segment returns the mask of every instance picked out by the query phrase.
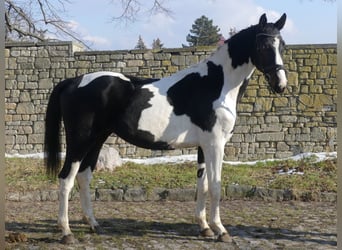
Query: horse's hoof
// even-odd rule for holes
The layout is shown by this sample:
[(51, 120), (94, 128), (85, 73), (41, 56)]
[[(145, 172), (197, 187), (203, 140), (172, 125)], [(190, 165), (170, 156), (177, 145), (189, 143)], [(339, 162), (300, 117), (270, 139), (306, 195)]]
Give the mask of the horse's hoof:
[(206, 228), (200, 232), (200, 236), (208, 238), (210, 237), (214, 237), (215, 234), (214, 233), (210, 228)]
[(104, 231), (101, 226), (97, 225), (99, 226), (92, 227), (91, 229), (92, 233), (99, 234), (104, 234)]
[(61, 238), (61, 243), (64, 244), (69, 245), (67, 244), (72, 244), (76, 243), (76, 240), (74, 236), (72, 235), (74, 234), (70, 234), (68, 235), (64, 235), (62, 239)]
[(230, 235), (226, 232), (218, 236), (218, 241), (227, 243), (231, 243), (232, 241), (232, 239)]

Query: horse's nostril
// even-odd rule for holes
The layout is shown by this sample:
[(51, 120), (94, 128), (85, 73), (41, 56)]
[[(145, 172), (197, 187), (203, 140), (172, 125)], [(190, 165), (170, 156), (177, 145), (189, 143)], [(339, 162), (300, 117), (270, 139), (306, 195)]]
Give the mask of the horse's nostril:
[(279, 87), (278, 89), (278, 93), (283, 93), (285, 91), (285, 87)]

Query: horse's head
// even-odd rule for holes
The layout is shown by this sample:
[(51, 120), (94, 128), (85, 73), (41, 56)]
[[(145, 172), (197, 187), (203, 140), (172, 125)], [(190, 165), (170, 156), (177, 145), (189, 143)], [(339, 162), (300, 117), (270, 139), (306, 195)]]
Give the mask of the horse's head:
[(259, 23), (257, 26), (256, 38), (255, 47), (255, 65), (264, 75), (269, 84), (273, 91), (280, 93), (284, 92), (287, 84), (287, 80), (283, 63), (282, 54), (285, 44), (280, 34), (280, 31), (283, 27), (285, 23), (286, 19), (286, 14), (282, 15), (279, 20), (274, 23), (267, 23), (267, 19), (264, 13), (260, 18)]

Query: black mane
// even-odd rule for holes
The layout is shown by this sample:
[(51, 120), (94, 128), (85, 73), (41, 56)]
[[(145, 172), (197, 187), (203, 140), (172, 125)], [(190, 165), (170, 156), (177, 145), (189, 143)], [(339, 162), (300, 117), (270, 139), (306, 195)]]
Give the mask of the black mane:
[(224, 42), (229, 44), (228, 45), (228, 53), (232, 60), (232, 67), (235, 68), (249, 62), (249, 58), (252, 58), (254, 53), (255, 47), (255, 43), (257, 31), (257, 25), (254, 25), (246, 29), (242, 30)]

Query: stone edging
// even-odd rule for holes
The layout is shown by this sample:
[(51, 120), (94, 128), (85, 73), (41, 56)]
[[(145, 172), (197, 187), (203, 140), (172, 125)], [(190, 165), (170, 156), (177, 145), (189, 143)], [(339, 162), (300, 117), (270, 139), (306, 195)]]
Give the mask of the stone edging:
[[(291, 190), (282, 190), (263, 188), (241, 185), (227, 185), (222, 191), (222, 199), (251, 199), (269, 201), (289, 201), (291, 200), (306, 201), (337, 202), (337, 194), (325, 192), (318, 193), (309, 191), (304, 191), (298, 192)], [(172, 201), (194, 201), (196, 196), (196, 188), (180, 189), (174, 189), (156, 188), (150, 191), (140, 187), (134, 187), (136, 188), (118, 189), (98, 189), (92, 190), (92, 201), (126, 201), (130, 202), (135, 201), (161, 201), (165, 200)], [(37, 191), (23, 192), (7, 192), (5, 198), (8, 201), (26, 202), (39, 201), (58, 201), (58, 190), (35, 190)], [(70, 195), (70, 200), (79, 200), (79, 193), (75, 188)]]

